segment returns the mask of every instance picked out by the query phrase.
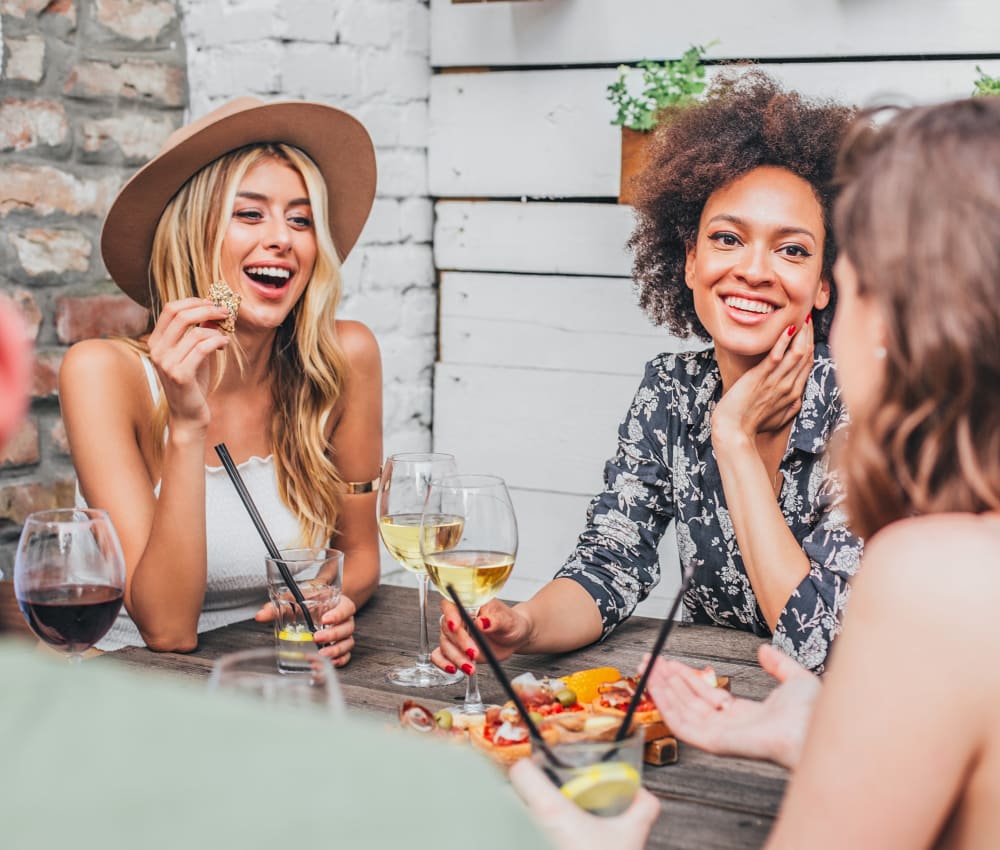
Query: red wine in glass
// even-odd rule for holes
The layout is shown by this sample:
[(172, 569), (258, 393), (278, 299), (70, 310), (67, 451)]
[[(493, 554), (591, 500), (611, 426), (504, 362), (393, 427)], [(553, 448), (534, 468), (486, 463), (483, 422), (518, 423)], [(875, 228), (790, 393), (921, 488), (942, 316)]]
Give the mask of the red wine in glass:
[(79, 585), (68, 584), (28, 591), (26, 595), (17, 599), (20, 608), (33, 632), (44, 642), (56, 648), (73, 653), (82, 653), (102, 638), (110, 628), (118, 614), (123, 602), (123, 593), (120, 588), (104, 585)]
[(79, 662), (84, 652), (98, 642), (112, 626), (122, 606), (125, 583), (125, 564), (119, 540), (108, 514), (104, 510), (75, 508), (39, 512), (29, 515), (22, 530), (15, 558), (14, 581), (15, 598), (32, 631), (44, 642), (66, 654), (71, 663)]

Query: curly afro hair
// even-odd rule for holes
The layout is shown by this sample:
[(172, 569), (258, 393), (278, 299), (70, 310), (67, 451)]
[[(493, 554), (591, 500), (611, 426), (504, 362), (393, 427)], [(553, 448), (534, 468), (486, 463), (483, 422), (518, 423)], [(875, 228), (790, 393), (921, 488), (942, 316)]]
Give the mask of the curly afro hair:
[(712, 340), (695, 312), (693, 295), (685, 283), (686, 248), (696, 242), (701, 213), (711, 194), (760, 165), (783, 167), (810, 183), (823, 210), (825, 230), (823, 273), (831, 285), (830, 304), (814, 316), (816, 339), (826, 340), (837, 300), (831, 271), (836, 251), (830, 223), (836, 192), (835, 178), (838, 150), (855, 114), (853, 109), (830, 102), (811, 102), (794, 92), (787, 92), (760, 70), (750, 70), (737, 77), (725, 76), (714, 82), (705, 100), (697, 105), (664, 110), (653, 141), (648, 164), (639, 179), (636, 204), (637, 224), (628, 244), (634, 255), (633, 270), (641, 306), (655, 324), (665, 326), (678, 336)]

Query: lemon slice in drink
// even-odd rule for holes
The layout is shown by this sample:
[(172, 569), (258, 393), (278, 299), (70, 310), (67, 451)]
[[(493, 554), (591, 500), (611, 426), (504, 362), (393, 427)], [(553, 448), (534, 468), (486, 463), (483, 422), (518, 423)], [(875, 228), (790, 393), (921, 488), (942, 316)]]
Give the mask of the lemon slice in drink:
[(632, 802), (641, 784), (640, 774), (631, 765), (620, 762), (611, 762), (604, 764), (596, 764), (583, 769), (562, 785), (561, 790), (564, 795), (586, 811), (603, 816), (612, 816), (623, 812)]
[(305, 628), (293, 628), (280, 630), (278, 636), (279, 640), (291, 642), (313, 642), (313, 635)]

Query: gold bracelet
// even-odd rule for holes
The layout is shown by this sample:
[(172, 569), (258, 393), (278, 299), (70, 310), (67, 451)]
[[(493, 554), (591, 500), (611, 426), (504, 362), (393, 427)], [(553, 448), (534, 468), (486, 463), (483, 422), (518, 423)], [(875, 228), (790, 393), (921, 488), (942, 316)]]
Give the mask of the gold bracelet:
[(344, 482), (344, 492), (346, 495), (363, 494), (374, 492), (379, 487), (381, 470), (374, 480), (362, 482)]

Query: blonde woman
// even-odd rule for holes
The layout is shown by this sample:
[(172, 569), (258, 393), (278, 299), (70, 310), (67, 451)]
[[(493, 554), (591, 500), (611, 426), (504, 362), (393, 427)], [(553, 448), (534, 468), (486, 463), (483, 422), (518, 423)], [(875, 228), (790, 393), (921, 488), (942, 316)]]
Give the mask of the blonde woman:
[[(99, 648), (144, 644), (161, 651), (187, 651), (197, 646), (198, 633), (252, 616), (266, 619), (264, 549), (212, 447), (225, 442), (279, 547), (331, 545), (345, 552), (344, 599), (324, 617), (316, 641), (338, 666), (348, 662), (353, 645), (354, 611), (373, 594), (379, 575), (373, 487), (381, 459), (381, 367), (377, 341), (363, 324), (334, 318), (341, 289), (340, 268), (368, 216), (375, 190), (375, 155), (366, 130), (348, 114), (316, 103), (264, 103), (244, 97), (175, 132), (159, 155), (126, 183), (106, 217), (101, 250), (111, 276), (126, 294), (152, 311), (150, 331), (136, 340), (87, 340), (69, 349), (60, 372), (60, 402), (79, 483), (79, 501), (108, 510), (121, 538), (127, 564), (125, 611)], [(221, 281), (240, 299), (233, 329), (231, 311), (208, 298), (210, 288)]]

